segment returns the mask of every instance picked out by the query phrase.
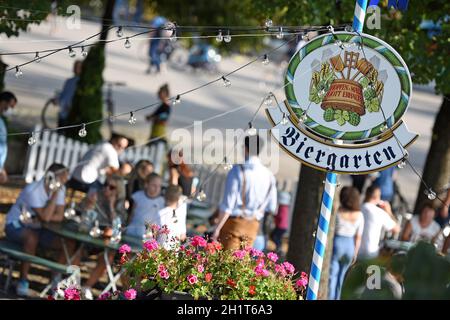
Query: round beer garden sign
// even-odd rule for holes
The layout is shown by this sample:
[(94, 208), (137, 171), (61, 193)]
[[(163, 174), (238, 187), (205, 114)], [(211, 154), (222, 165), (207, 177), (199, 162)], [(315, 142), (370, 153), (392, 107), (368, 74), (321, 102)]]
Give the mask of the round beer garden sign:
[(291, 59), (285, 76), (285, 91), (287, 100), (276, 108), (267, 109), (268, 116), (273, 124), (272, 135), (289, 154), (306, 164), (321, 170), (343, 173), (365, 173), (384, 169), (400, 162), (406, 155), (405, 147), (412, 143), (418, 136), (409, 131), (401, 119), (406, 111), (410, 101), (412, 85), (408, 68), (397, 52), (386, 43), (370, 35), (347, 32), (336, 32), (317, 37), (301, 48)]

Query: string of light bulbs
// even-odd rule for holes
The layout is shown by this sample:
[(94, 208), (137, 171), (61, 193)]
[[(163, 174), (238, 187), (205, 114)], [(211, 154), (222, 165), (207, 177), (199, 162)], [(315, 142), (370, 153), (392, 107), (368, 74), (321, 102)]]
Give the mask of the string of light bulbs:
[[(107, 120), (113, 121), (117, 118), (127, 115), (129, 115), (129, 124), (136, 124), (136, 113), (140, 111), (154, 107), (160, 104), (160, 100), (153, 103), (128, 111), (117, 114), (104, 118), (83, 123), (64, 126), (53, 128), (48, 128), (33, 132), (26, 131), (7, 134), (9, 136), (30, 135), (29, 144), (30, 146), (36, 142), (36, 134), (45, 131), (56, 131), (64, 129), (71, 129), (79, 127), (80, 128), (79, 133), (80, 137), (85, 137), (87, 134), (87, 126)], [(293, 37), (268, 52), (256, 57), (248, 62), (229, 72), (224, 74), (221, 76), (196, 87), (185, 91), (169, 98), (173, 105), (181, 104), (181, 97), (220, 81), (222, 82), (224, 87), (228, 87), (231, 86), (231, 82), (228, 77), (239, 71), (260, 60), (261, 60), (261, 63), (265, 63), (269, 55), (274, 52), (293, 41), (296, 37)]]

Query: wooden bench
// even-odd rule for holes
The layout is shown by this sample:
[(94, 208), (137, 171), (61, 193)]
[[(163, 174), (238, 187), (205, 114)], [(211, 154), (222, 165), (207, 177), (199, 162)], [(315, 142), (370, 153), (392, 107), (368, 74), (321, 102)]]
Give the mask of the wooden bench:
[[(8, 267), (8, 273), (3, 290), (7, 294), (12, 278), (12, 272), (14, 267), (17, 262), (28, 262), (32, 264), (41, 266), (58, 273), (69, 275), (57, 285), (70, 282), (75, 284), (79, 284), (79, 270), (77, 267), (64, 265), (44, 258), (28, 254), (24, 252), (19, 244), (4, 239), (0, 239), (0, 261), (3, 261), (3, 265)], [(50, 284), (41, 292), (40, 296), (43, 297), (50, 288), (51, 284)]]

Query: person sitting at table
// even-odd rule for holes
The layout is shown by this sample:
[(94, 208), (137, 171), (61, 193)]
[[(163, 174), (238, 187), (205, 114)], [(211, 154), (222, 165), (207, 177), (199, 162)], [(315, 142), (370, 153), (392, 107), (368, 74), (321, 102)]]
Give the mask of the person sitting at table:
[(136, 192), (144, 189), (145, 182), (145, 178), (154, 171), (154, 166), (152, 162), (146, 159), (142, 159), (137, 162), (133, 170), (130, 175), (127, 186), (127, 199), (131, 199), (131, 196)]
[(144, 236), (146, 229), (146, 223), (161, 225), (160, 218), (158, 214), (159, 210), (165, 206), (164, 199), (161, 195), (161, 189), (162, 179), (157, 173), (152, 173), (145, 178), (144, 190), (138, 191), (132, 195), (132, 207), (128, 225), (127, 224), (126, 234), (130, 236), (141, 238)]
[(364, 203), (361, 208), (364, 218), (364, 226), (360, 248), (358, 256), (359, 259), (371, 259), (377, 257), (379, 253), (381, 233), (383, 229), (394, 233), (399, 233), (400, 227), (393, 215), (389, 202), (381, 200), (381, 190), (379, 186), (371, 185), (366, 191)]
[(416, 242), (420, 240), (428, 241), (433, 242), (439, 234), (441, 229), (438, 223), (434, 220), (436, 212), (432, 204), (430, 203), (425, 203), (422, 207), (419, 215), (415, 215), (406, 225), (402, 237), (401, 236), (402, 241), (407, 241)]
[[(60, 250), (60, 253), (57, 261), (65, 265), (66, 259), (61, 244), (60, 238), (53, 233), (41, 227), (41, 222), (60, 222), (64, 219), (65, 199), (65, 185), (68, 180), (69, 172), (65, 166), (54, 162), (47, 170), (43, 178), (39, 180), (27, 185), (21, 192), (15, 203), (7, 213), (5, 231), (7, 239), (22, 244), (24, 252), (31, 255), (36, 255), (38, 246)], [(20, 279), (15, 290), (19, 296), (28, 296), (29, 292), (29, 286), (28, 277), (30, 266), (30, 262), (22, 262), (20, 269)], [(75, 241), (66, 241), (67, 246), (69, 253), (73, 253), (75, 248)]]
[[(106, 237), (111, 236), (111, 226), (113, 221), (116, 217), (120, 217), (121, 221), (126, 221), (126, 212), (124, 204), (125, 196), (125, 189), (122, 177), (113, 175), (107, 178), (105, 183), (99, 191), (90, 192), (82, 202), (80, 206), (82, 211), (89, 210), (93, 210), (97, 212), (97, 217), (100, 226), (107, 226), (104, 230), (104, 236)], [(104, 259), (104, 252), (101, 250), (92, 249), (88, 251), (91, 254), (98, 254), (98, 256), (95, 268), (90, 272), (90, 276), (85, 283), (82, 291), (85, 298), (91, 300), (93, 299), (93, 295), (91, 289), (97, 282), (104, 273), (106, 269), (106, 263)], [(111, 264), (114, 258), (115, 252), (110, 252), (108, 256), (109, 261)]]
[(168, 234), (157, 240), (167, 249), (169, 249), (181, 241), (182, 243), (186, 238), (186, 222), (187, 210), (186, 197), (182, 195), (182, 190), (181, 186), (171, 185), (166, 189), (165, 198), (165, 207), (158, 212), (160, 222), (162, 226), (166, 226), (169, 232)]
[(99, 187), (104, 180), (106, 176), (110, 175), (119, 171), (120, 167), (119, 156), (127, 147), (129, 142), (127, 138), (121, 135), (114, 134), (110, 141), (100, 143), (96, 145), (85, 154), (75, 168), (67, 187), (87, 193), (92, 187)]

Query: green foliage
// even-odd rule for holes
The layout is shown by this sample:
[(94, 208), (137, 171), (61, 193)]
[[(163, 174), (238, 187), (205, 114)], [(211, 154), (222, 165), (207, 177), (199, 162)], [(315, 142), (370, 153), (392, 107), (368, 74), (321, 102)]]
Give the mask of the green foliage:
[[(387, 8), (388, 0), (382, 0), (379, 5), (381, 9), (381, 30), (370, 30), (365, 27), (364, 32), (378, 37), (384, 40), (398, 51), (405, 61), (413, 75), (413, 82), (425, 84), (435, 80), (437, 93), (450, 94), (450, 60), (447, 53), (450, 52), (450, 26), (448, 16), (450, 1), (431, 0), (415, 1), (410, 4), (405, 12)], [(253, 17), (260, 18), (272, 17), (275, 24), (317, 25), (352, 23), (355, 4), (355, 0), (343, 0), (338, 2), (326, 0), (274, 0), (270, 1), (262, 0), (253, 0), (247, 12)], [(442, 32), (430, 38), (425, 30), (419, 28), (423, 20), (442, 21)]]
[(320, 104), (328, 91), (330, 87), (332, 82), (334, 81), (336, 77), (329, 64), (327, 63), (322, 63), (320, 72), (314, 72), (313, 76), (311, 80), (310, 93), (309, 100), (317, 104)]
[[(82, 70), (75, 94), (72, 103), (72, 108), (68, 120), (69, 124), (75, 124), (86, 123), (103, 118), (103, 98), (102, 94), (103, 76), (102, 76), (105, 63), (104, 45), (98, 44), (90, 48), (87, 58), (83, 62)], [(100, 131), (102, 123), (98, 122), (88, 126), (87, 131), (87, 136), (84, 138), (79, 137), (78, 132), (80, 128), (69, 129), (66, 134), (72, 138), (92, 144), (99, 142), (102, 138)]]
[[(264, 18), (257, 18), (251, 13), (251, 9), (252, 0), (217, 0), (213, 1), (199, 0), (182, 1), (176, 0), (167, 0), (163, 1), (151, 1), (152, 10), (158, 14), (164, 16), (180, 25), (195, 26), (199, 25), (204, 26), (264, 26)], [(233, 37), (231, 43), (217, 43), (214, 38), (201, 40), (213, 44), (211, 45), (219, 46), (221, 50), (228, 51), (231, 49), (242, 52), (252, 52), (262, 46), (262, 37), (253, 37), (249, 38), (243, 37)], [(185, 32), (181, 35), (187, 35), (189, 32)], [(222, 33), (226, 34), (225, 29)]]
[[(416, 246), (409, 250), (406, 255), (395, 255), (386, 260), (378, 259), (367, 261), (360, 261), (352, 267), (348, 272), (343, 286), (342, 299), (393, 299), (392, 280), (388, 281), (388, 272), (391, 279), (394, 275), (398, 280), (403, 281), (404, 293), (401, 299), (450, 299), (450, 293), (449, 289), (450, 281), (450, 261), (449, 257), (444, 257), (437, 253), (434, 245), (424, 242), (419, 242)], [(369, 266), (379, 266), (381, 271), (380, 275), (381, 279), (381, 288), (370, 290), (367, 286)]]

